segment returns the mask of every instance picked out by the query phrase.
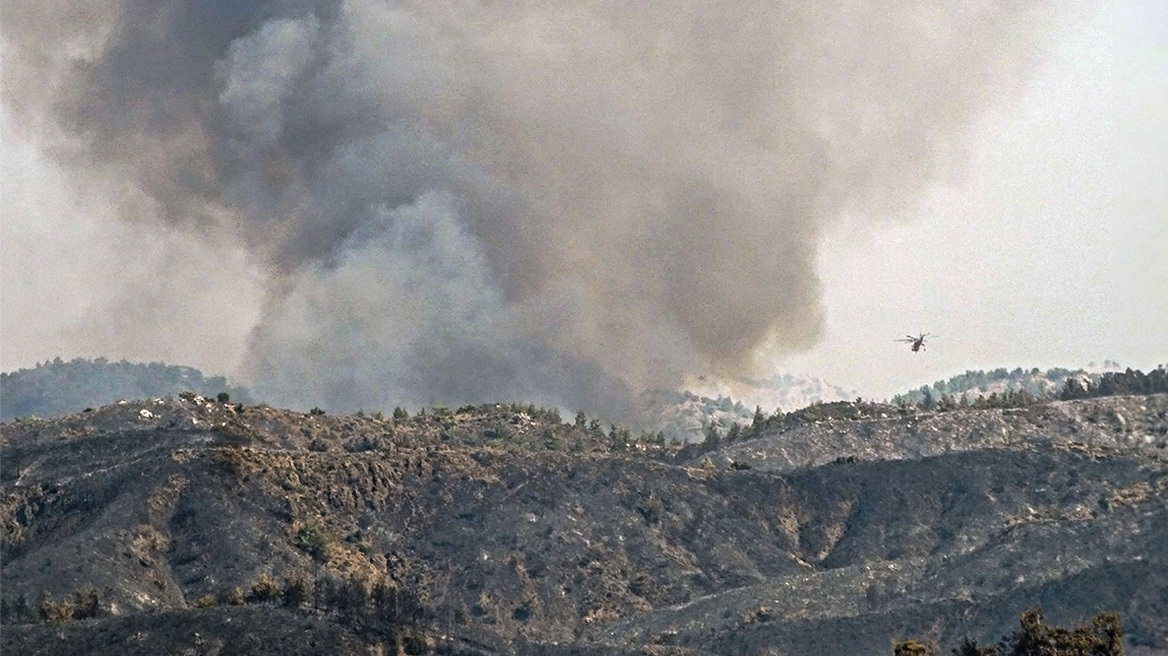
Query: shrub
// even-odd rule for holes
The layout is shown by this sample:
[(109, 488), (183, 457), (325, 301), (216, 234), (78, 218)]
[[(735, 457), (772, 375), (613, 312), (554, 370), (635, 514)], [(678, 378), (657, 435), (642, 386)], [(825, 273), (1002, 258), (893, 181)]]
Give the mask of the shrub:
[(99, 616), (100, 610), (100, 604), (98, 592), (95, 588), (90, 588), (84, 591), (80, 590), (74, 592), (73, 599), (73, 618), (80, 619), (95, 618)]
[(894, 656), (936, 656), (936, 650), (931, 646), (914, 639), (900, 642), (895, 645), (894, 650)]
[(402, 651), (409, 656), (419, 656), (429, 652), (429, 645), (424, 635), (414, 630), (406, 630), (400, 635), (401, 647)]
[(206, 594), (199, 598), (195, 603), (195, 607), (202, 609), (213, 607), (216, 603), (214, 596), (210, 594)]
[(22, 593), (14, 599), (10, 599), (7, 597), (0, 598), (0, 624), (14, 624), (26, 622), (32, 619), (32, 610), (27, 597), (26, 593)]
[(38, 609), (40, 618), (42, 622), (48, 622), (53, 620), (55, 616), (56, 606), (53, 601), (51, 594), (46, 591), (43, 594)]
[(237, 586), (232, 589), (227, 598), (227, 603), (233, 606), (240, 606), (245, 605), (246, 601), (243, 591), (240, 587)]
[(331, 553), (331, 547), (328, 537), (319, 523), (312, 521), (304, 523), (297, 532), (295, 542), (296, 546), (310, 555), (316, 560), (323, 563), (328, 561)]
[(65, 598), (60, 601), (56, 606), (55, 616), (52, 621), (65, 622), (74, 619), (76, 609), (71, 599)]
[(292, 609), (311, 602), (311, 585), (304, 578), (298, 577), (294, 577), (287, 581), (283, 589), (282, 596), (283, 605)]
[(227, 392), (219, 392), (216, 397), (218, 403), (223, 404), (230, 404), (230, 394)]
[[(94, 592), (94, 608), (91, 614), (77, 615), (78, 606), (69, 597), (65, 597), (59, 602), (54, 602), (53, 597), (46, 591), (43, 595), (39, 607), (39, 616), (42, 622), (66, 622), (79, 617), (96, 617), (96, 592)], [(75, 597), (85, 603), (81, 594), (77, 593)]]
[(273, 603), (281, 598), (281, 590), (279, 585), (269, 574), (260, 574), (252, 585), (250, 593), (250, 600), (259, 603)]

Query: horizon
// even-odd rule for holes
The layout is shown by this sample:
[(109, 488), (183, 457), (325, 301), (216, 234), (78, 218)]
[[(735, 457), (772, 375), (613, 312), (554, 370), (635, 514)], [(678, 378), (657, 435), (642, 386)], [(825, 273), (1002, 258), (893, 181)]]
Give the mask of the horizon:
[[(1162, 363), (1146, 369), (1127, 367), (1117, 361), (1105, 360), (1099, 363), (1092, 362), (1082, 366), (1029, 367), (1005, 366), (980, 369), (969, 369), (916, 385), (906, 386), (887, 396), (866, 396), (842, 382), (827, 380), (802, 372), (777, 372), (765, 378), (725, 380), (703, 375), (692, 377), (670, 390), (710, 400), (728, 399), (747, 407), (757, 405), (767, 412), (778, 410), (788, 412), (819, 402), (825, 402), (862, 400), (867, 403), (892, 403), (897, 397), (907, 395), (972, 373), (991, 374), (1002, 371), (1012, 374), (1018, 371), (1028, 374), (1035, 371), (1044, 376), (1054, 372), (1064, 371), (1092, 374), (1132, 371), (1147, 373), (1168, 367), (1168, 363)], [(112, 364), (138, 366), (161, 366), (171, 368), (192, 370), (207, 382), (222, 379), (225, 385), (252, 395), (248, 382), (214, 371), (207, 371), (186, 364), (159, 360), (143, 361), (102, 357), (87, 358), (79, 357), (68, 359), (58, 356), (24, 367), (0, 372), (0, 376), (8, 377), (16, 374), (80, 361), (89, 364)], [(759, 393), (776, 392), (792, 393), (791, 389), (768, 386), (773, 381), (797, 383), (813, 382), (829, 388), (823, 398), (812, 399), (806, 403), (791, 405), (761, 403)], [(360, 410), (369, 412), (390, 410), (387, 408), (333, 409), (323, 404), (309, 403), (340, 414), (352, 414)], [(485, 399), (473, 405), (525, 402), (529, 399), (498, 399)], [(416, 411), (431, 407), (447, 407), (443, 404), (415, 405), (402, 404), (406, 409)], [(571, 414), (580, 410), (568, 407), (558, 407), (559, 411)], [(644, 395), (662, 391), (668, 388), (643, 390)]]

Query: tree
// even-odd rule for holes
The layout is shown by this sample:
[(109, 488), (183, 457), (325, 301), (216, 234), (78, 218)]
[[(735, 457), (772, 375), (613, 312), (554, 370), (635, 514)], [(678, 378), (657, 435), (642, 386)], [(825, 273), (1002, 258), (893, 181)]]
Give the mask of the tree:
[(741, 426), (736, 422), (731, 425), (731, 426), (726, 436), (726, 442), (733, 442), (739, 439), (741, 435)]
[(753, 434), (762, 430), (766, 422), (766, 418), (761, 408), (761, 405), (756, 405), (756, 409), (752, 421), (750, 428), (750, 432)]
[(311, 594), (312, 588), (310, 584), (306, 579), (299, 577), (294, 577), (287, 581), (282, 592), (282, 602), (285, 607), (296, 608), (300, 606), (311, 602)]
[(721, 443), (721, 434), (717, 425), (715, 422), (711, 422), (706, 428), (705, 433), (705, 438), (703, 444), (708, 451), (719, 447)]
[(936, 405), (931, 389), (927, 386), (923, 386), (919, 389), (923, 397), (920, 406), (929, 410), (933, 409)]
[(1060, 395), (1060, 400), (1067, 400), (1087, 398), (1087, 391), (1076, 377), (1070, 377), (1066, 379)]

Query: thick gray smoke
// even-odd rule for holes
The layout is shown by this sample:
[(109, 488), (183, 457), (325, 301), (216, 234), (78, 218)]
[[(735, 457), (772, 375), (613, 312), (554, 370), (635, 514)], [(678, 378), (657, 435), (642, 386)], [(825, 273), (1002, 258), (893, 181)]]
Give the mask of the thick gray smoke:
[(819, 238), (839, 216), (887, 217), (912, 204), (932, 185), (961, 170), (963, 136), (982, 110), (1014, 92), (1051, 32), (1052, 10), (1040, 1), (772, 2), (534, 2), (340, 0), (104, 0), (86, 3), (41, 0), (5, 3), (5, 100), (20, 125), (49, 120), (65, 134), (51, 148), (78, 173), (117, 186), (119, 209), (129, 221), (177, 226), (193, 235), (227, 235), (265, 269), (270, 294), (250, 337), (242, 371), (269, 399), (346, 408), (523, 397), (621, 415), (631, 391), (674, 381), (691, 371), (736, 372), (749, 367), (758, 349), (797, 351), (815, 343), (822, 323), (814, 261)]

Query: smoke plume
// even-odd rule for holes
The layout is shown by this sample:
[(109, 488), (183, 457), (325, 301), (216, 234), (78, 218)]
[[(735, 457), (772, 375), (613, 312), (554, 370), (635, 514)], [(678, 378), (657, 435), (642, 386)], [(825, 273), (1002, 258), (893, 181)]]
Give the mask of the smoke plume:
[[(822, 323), (815, 259), (819, 238), (839, 217), (886, 218), (914, 204), (929, 187), (961, 172), (965, 132), (984, 109), (1015, 92), (1041, 51), (1055, 17), (1047, 3), (1035, 1), (781, 2), (532, 2), (344, 0), (104, 0), (88, 2), (6, 1), (4, 98), (15, 122), (76, 176), (106, 190), (124, 221), (242, 250), (263, 276), (265, 292), (239, 370), (263, 395), (279, 402), (350, 408), (522, 398), (622, 415), (634, 390), (676, 382), (689, 371), (744, 372), (759, 352), (799, 351), (815, 343)], [(174, 321), (138, 316), (135, 329), (145, 332)]]

